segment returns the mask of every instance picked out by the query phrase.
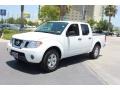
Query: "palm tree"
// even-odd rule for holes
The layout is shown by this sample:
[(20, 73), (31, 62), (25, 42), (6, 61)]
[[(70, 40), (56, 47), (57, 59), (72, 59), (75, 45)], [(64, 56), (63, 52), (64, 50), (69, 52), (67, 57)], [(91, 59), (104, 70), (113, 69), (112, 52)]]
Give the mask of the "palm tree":
[(111, 19), (113, 16), (114, 18), (117, 12), (117, 9), (115, 5), (109, 5), (105, 7), (105, 15), (109, 17), (109, 22), (108, 31), (110, 31), (111, 23)]
[(21, 5), (21, 25), (20, 29), (22, 32), (22, 30), (24, 26), (24, 5)]
[(40, 18), (40, 5), (38, 5), (38, 18)]
[(70, 11), (71, 7), (71, 5), (56, 5), (59, 7), (60, 11), (60, 20), (63, 20), (64, 19), (64, 15)]

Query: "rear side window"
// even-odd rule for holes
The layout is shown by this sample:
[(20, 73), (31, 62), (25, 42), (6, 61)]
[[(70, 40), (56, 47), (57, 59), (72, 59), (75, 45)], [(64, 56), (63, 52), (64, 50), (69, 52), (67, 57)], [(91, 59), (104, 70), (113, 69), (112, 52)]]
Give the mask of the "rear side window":
[(84, 24), (81, 24), (82, 34), (84, 35), (88, 35), (89, 33), (89, 29), (88, 25)]

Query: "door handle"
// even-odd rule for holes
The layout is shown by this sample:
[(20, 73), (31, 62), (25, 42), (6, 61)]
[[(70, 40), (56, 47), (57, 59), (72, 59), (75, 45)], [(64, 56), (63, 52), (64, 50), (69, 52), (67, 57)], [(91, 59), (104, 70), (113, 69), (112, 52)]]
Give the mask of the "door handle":
[(88, 39), (92, 39), (90, 36)]
[(80, 38), (78, 38), (78, 40), (83, 40)]

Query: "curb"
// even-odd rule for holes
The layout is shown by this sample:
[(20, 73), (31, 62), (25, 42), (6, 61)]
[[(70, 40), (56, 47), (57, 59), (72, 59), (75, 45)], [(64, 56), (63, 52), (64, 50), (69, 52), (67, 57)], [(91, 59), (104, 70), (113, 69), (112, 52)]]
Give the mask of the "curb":
[(0, 38), (1, 40), (3, 37), (3, 32)]
[(0, 38), (0, 42), (8, 42), (10, 40), (7, 40), (3, 39), (3, 37), (4, 33), (3, 32)]

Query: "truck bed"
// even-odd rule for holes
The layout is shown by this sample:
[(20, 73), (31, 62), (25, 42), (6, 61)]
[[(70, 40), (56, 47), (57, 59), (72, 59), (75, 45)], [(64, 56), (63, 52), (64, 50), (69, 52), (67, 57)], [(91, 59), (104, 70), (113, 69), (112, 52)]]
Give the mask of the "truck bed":
[(97, 33), (93, 33), (93, 36), (95, 36), (106, 35), (102, 33), (101, 34)]
[(97, 39), (101, 42), (101, 46), (104, 47), (106, 42), (106, 38), (105, 34), (93, 33), (93, 40)]

